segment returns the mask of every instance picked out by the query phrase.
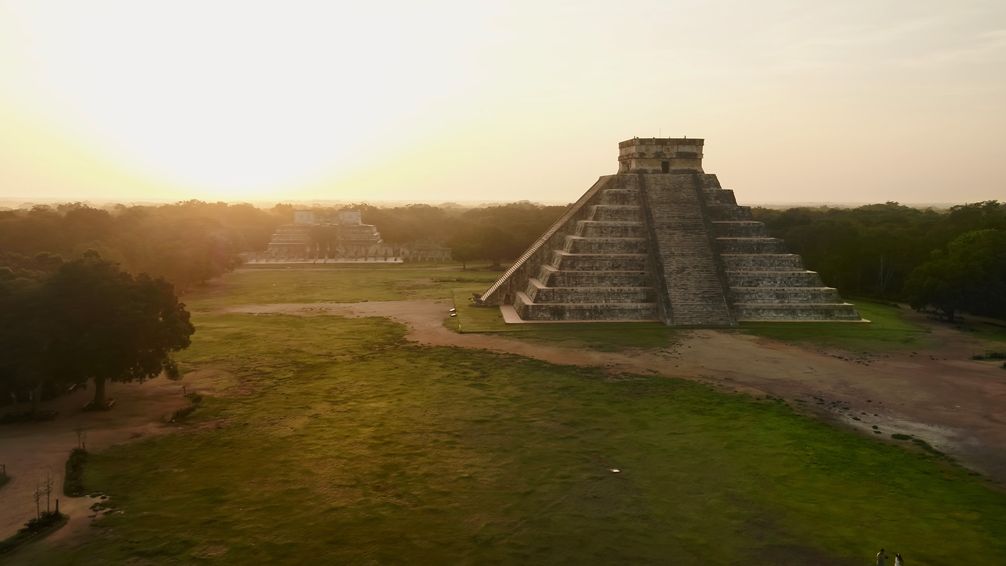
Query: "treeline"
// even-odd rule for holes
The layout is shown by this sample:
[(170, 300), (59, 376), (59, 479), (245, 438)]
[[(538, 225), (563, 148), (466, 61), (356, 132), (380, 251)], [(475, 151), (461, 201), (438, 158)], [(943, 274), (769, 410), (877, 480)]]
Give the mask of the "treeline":
[(541, 205), (523, 201), (514, 203), (477, 208), (441, 207), (426, 205), (416, 205), (382, 208), (364, 204), (345, 207), (362, 210), (363, 222), (376, 225), (384, 241), (395, 244), (406, 244), (419, 241), (429, 241), (451, 247), (453, 258), (464, 263), (476, 260), (488, 260), (497, 265), (516, 258), (563, 213), (565, 205)]
[[(198, 200), (165, 205), (97, 208), (78, 203), (35, 207), (29, 210), (0, 211), (0, 266), (32, 268), (39, 253), (70, 260), (92, 249), (105, 259), (119, 264), (130, 273), (165, 278), (182, 292), (240, 265), (240, 253), (264, 251), (277, 226), (293, 221), (294, 206), (282, 203), (268, 210), (245, 204), (207, 203)], [(518, 202), (481, 208), (441, 207), (420, 204), (385, 208), (364, 204), (314, 209), (328, 211), (345, 209), (362, 211), (364, 223), (376, 225), (386, 243), (402, 245), (425, 242), (449, 246), (458, 261), (485, 260), (500, 264), (514, 259), (559, 216), (565, 207)]]
[[(791, 250), (802, 255), (808, 268), (820, 272), (825, 281), (847, 295), (908, 301), (916, 307), (934, 307), (950, 318), (958, 311), (1006, 317), (1006, 204), (990, 201), (938, 210), (913, 208), (892, 202), (849, 209), (831, 208), (754, 209), (755, 218), (765, 222), (771, 235), (785, 239)], [(209, 203), (190, 201), (171, 205), (116, 207), (106, 210), (75, 204), (0, 212), (0, 265), (15, 267), (33, 262), (39, 252), (72, 260), (91, 249), (130, 272), (164, 278), (183, 291), (238, 266), (241, 252), (262, 251), (278, 225), (292, 222), (294, 207), (284, 203), (266, 211), (247, 204)], [(422, 205), (387, 207), (359, 204), (336, 207), (361, 211), (365, 223), (376, 225), (386, 243), (404, 245), (425, 241), (450, 247), (456, 261), (486, 260), (500, 266), (516, 258), (561, 215), (565, 207), (519, 202), (478, 208)]]
[(791, 251), (802, 255), (807, 268), (819, 272), (827, 284), (837, 287), (843, 294), (906, 301), (918, 308), (932, 307), (951, 320), (958, 311), (1006, 318), (1006, 205), (995, 200), (952, 207), (946, 211), (914, 208), (890, 202), (847, 209), (802, 207), (783, 210), (754, 208), (755, 219), (765, 222), (770, 234), (785, 239)]
[(210, 203), (189, 201), (175, 204), (151, 206), (119, 206), (109, 209), (100, 209), (77, 203), (66, 204), (53, 207), (38, 206), (28, 210), (0, 211), (0, 266), (30, 268), (38, 253), (69, 259), (81, 257), (88, 249), (98, 252), (102, 258), (119, 264), (130, 273), (162, 277), (183, 291), (228, 271), (240, 263), (239, 253), (264, 249), (277, 225), (292, 221), (292, 207), (278, 206), (269, 212), (247, 204)]

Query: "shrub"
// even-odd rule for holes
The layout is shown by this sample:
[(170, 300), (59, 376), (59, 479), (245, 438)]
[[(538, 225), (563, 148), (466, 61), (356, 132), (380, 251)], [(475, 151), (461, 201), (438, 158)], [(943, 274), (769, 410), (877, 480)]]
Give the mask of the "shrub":
[(46, 511), (36, 518), (30, 520), (14, 535), (6, 539), (0, 540), (0, 555), (13, 551), (19, 546), (44, 535), (61, 527), (68, 519), (67, 515), (54, 511)]
[(977, 354), (971, 357), (976, 360), (1006, 360), (1006, 352), (993, 352), (991, 351), (984, 354)]
[(78, 497), (85, 494), (83, 479), (84, 466), (88, 456), (88, 452), (80, 448), (75, 448), (71, 452), (66, 464), (63, 490), (66, 495), (74, 497)]

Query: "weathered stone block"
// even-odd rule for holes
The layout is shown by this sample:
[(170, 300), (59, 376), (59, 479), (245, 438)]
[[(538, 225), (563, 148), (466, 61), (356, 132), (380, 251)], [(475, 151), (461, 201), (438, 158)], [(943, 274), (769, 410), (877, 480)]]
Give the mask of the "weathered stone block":
[(720, 252), (724, 254), (777, 254), (786, 252), (786, 247), (784, 241), (776, 238), (762, 237), (718, 237), (716, 240)]
[(576, 254), (596, 254), (601, 253), (630, 254), (645, 254), (647, 250), (647, 242), (645, 238), (594, 238), (578, 236), (567, 236), (565, 242), (565, 251)]
[(767, 232), (764, 223), (757, 221), (711, 221), (716, 237), (732, 237), (736, 238), (755, 237), (767, 237)]

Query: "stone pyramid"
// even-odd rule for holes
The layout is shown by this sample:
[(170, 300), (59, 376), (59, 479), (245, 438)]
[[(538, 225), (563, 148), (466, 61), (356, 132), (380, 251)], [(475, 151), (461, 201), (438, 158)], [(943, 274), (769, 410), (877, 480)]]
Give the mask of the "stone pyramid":
[(704, 139), (636, 138), (619, 143), (619, 173), (601, 177), (496, 281), (475, 300), (478, 305), (500, 305), (526, 321), (626, 321), (659, 320), (670, 326), (732, 326), (741, 321), (861, 321), (853, 305), (843, 302), (834, 288), (824, 286), (818, 274), (804, 269), (799, 255), (786, 252), (784, 241), (767, 236), (763, 222), (753, 221), (749, 207), (737, 206), (733, 191), (722, 189), (715, 175), (704, 173), (701, 165)]

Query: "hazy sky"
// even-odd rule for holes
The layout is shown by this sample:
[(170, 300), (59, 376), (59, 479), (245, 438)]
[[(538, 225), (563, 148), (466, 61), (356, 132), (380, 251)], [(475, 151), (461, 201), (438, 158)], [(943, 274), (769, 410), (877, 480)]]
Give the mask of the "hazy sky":
[(142, 200), (180, 199), (482, 201), (501, 200), (574, 201), (598, 176), (616, 172), (617, 141), (636, 136), (705, 137), (705, 166), (745, 202), (841, 201), (961, 202), (1006, 197), (1006, 1), (893, 0), (797, 1), (482, 2), (112, 1), (0, 0), (0, 197)]

